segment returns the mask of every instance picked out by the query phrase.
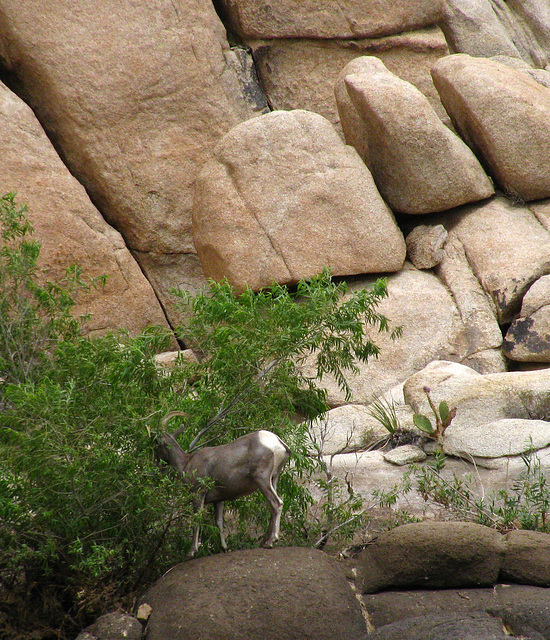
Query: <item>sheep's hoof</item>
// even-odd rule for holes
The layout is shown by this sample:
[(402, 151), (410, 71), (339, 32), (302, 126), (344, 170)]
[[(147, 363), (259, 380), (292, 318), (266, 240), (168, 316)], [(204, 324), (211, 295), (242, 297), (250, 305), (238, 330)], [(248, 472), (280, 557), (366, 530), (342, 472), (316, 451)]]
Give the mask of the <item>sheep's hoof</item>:
[(260, 546), (263, 548), (270, 549), (274, 548), (273, 547), (273, 542), (271, 541), (263, 541)]

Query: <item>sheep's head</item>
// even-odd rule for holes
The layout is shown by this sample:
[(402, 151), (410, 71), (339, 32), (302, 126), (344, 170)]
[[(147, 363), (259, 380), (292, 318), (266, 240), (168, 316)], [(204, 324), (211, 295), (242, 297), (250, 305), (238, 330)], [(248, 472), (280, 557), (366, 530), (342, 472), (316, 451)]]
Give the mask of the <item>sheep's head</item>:
[(173, 467), (178, 471), (182, 472), (189, 455), (184, 452), (174, 436), (165, 432), (158, 435), (154, 439), (154, 448), (155, 456), (160, 460)]

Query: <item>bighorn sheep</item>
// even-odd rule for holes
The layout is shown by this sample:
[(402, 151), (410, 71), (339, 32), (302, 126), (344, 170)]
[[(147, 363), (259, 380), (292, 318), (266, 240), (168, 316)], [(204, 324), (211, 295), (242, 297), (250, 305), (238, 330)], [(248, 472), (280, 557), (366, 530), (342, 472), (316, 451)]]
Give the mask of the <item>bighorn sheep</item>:
[[(270, 431), (263, 430), (250, 433), (224, 445), (204, 447), (193, 452), (185, 452), (178, 443), (175, 437), (181, 430), (170, 434), (165, 432), (157, 439), (156, 452), (159, 457), (178, 471), (196, 494), (193, 499), (193, 508), (196, 513), (206, 504), (213, 503), (215, 510), (215, 520), (220, 532), (222, 550), (228, 550), (223, 530), (223, 501), (236, 499), (259, 490), (268, 502), (271, 510), (270, 525), (261, 545), (269, 549), (279, 537), (280, 520), (283, 502), (276, 492), (277, 481), (283, 467), (291, 455), (291, 451), (279, 437)], [(192, 543), (187, 557), (194, 557), (199, 546), (199, 525), (194, 528)], [(184, 412), (174, 411), (165, 415), (161, 422), (164, 430), (172, 416), (186, 416)], [(214, 484), (206, 487), (200, 483), (200, 479), (211, 479)]]

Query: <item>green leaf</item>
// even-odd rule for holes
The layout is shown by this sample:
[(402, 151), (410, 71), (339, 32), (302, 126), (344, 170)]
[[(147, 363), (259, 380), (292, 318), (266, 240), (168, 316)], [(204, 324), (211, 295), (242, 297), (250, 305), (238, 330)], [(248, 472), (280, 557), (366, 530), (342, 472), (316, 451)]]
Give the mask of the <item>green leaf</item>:
[(415, 414), (413, 417), (413, 421), (416, 427), (422, 431), (429, 434), (434, 434), (435, 431), (430, 421), (426, 416), (419, 414)]
[(439, 405), (438, 409), (440, 417), (443, 423), (446, 423), (449, 417), (449, 409), (448, 405), (445, 401), (441, 401)]

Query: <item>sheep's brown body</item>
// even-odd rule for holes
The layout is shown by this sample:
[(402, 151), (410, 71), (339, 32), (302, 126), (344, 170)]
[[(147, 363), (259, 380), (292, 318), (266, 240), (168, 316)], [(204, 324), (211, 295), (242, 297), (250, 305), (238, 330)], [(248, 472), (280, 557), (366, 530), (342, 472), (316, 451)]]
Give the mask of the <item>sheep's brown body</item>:
[[(228, 444), (202, 448), (190, 453), (183, 450), (173, 435), (165, 433), (160, 436), (156, 449), (159, 457), (176, 469), (191, 487), (195, 494), (193, 505), (195, 511), (200, 510), (205, 504), (213, 503), (215, 508), (215, 519), (220, 532), (222, 549), (226, 550), (227, 546), (223, 530), (223, 505), (225, 501), (237, 499), (258, 490), (263, 494), (271, 509), (271, 517), (268, 530), (262, 542), (263, 547), (270, 548), (279, 537), (280, 521), (283, 503), (276, 491), (278, 478), (291, 453), (286, 444), (275, 434), (269, 431), (261, 430), (243, 436)], [(198, 525), (194, 531), (189, 557), (196, 555), (200, 542), (200, 533)], [(172, 412), (163, 417), (163, 427), (174, 415), (186, 415), (181, 412)], [(199, 481), (204, 479), (212, 480), (206, 487)]]

